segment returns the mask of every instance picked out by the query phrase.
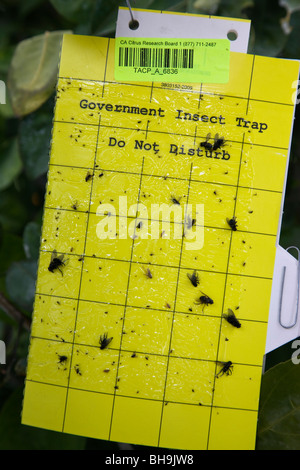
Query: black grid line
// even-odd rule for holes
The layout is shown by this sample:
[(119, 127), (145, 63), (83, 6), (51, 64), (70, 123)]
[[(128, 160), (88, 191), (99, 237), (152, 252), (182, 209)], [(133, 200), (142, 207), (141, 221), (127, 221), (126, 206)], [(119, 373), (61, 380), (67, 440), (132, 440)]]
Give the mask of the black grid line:
[(102, 99), (104, 95), (105, 84), (108, 83), (105, 81), (107, 70), (107, 66), (109, 54), (110, 40), (110, 38), (108, 38), (108, 41), (106, 55), (105, 64), (104, 75), (102, 91)]
[[(148, 265), (167, 268), (180, 269), (184, 271), (187, 270), (193, 271), (195, 269), (192, 267), (186, 266), (170, 265), (162, 264), (151, 262), (130, 260), (113, 258), (109, 258), (97, 256), (81, 254), (68, 253), (68, 255), (76, 257), (80, 256), (84, 256), (86, 258), (104, 260), (108, 260), (127, 263), (131, 262), (131, 264)], [(209, 272), (217, 274), (227, 274), (235, 276), (247, 277), (251, 278), (272, 280), (272, 277), (254, 275), (248, 274), (244, 274), (237, 272), (233, 272), (223, 271), (208, 269), (199, 269), (196, 271), (203, 272)], [(40, 250), (40, 253), (52, 253), (52, 250)], [(57, 254), (66, 254), (66, 252), (59, 252), (58, 250)], [(42, 295), (42, 293), (39, 294)]]
[[(68, 380), (67, 394), (66, 397), (64, 415), (62, 427), (62, 432), (64, 429), (68, 398), (68, 393), (71, 373), (73, 357), (74, 346), (75, 342), (76, 327), (78, 312), (80, 296), (82, 279), (83, 269), (84, 263), (82, 263), (81, 268), (80, 280), (79, 287), (77, 303), (75, 321), (73, 336), (73, 344), (70, 362), (70, 366)], [(95, 168), (97, 153), (97, 148), (100, 130), (101, 120), (101, 115), (99, 118), (96, 145), (94, 157), (94, 166)], [(85, 236), (83, 254), (85, 251), (87, 240), (88, 226), (89, 214), (87, 216), (86, 231)], [(89, 207), (91, 203), (93, 183), (93, 178), (92, 180), (90, 192)]]
[(195, 127), (194, 139), (193, 143), (194, 147), (196, 145), (197, 131), (197, 124)]
[[(180, 251), (180, 255), (179, 262), (177, 277), (175, 293), (174, 302), (174, 306), (172, 314), (172, 321), (170, 334), (169, 347), (169, 351), (171, 350), (172, 336), (174, 323), (175, 313), (177, 298), (179, 281), (180, 271), (180, 267), (182, 255), (183, 245), (183, 239), (182, 239)], [(158, 437), (158, 446), (159, 446), (161, 431), (162, 424), (163, 420), (163, 415), (165, 399), (167, 385), (168, 375), (168, 370), (170, 357), (170, 353), (168, 356), (166, 367), (165, 383), (164, 385), (163, 400), (160, 423)], [(189, 196), (190, 184), (190, 180), (189, 178), (189, 183), (187, 197), (187, 202), (188, 204)], [(193, 166), (191, 163), (190, 172), (190, 179), (192, 172)]]
[[(68, 388), (71, 390), (75, 390), (100, 395), (113, 396), (113, 393), (82, 388), (71, 386)], [(257, 410), (249, 408), (235, 407), (217, 405), (213, 407), (216, 409), (236, 410), (243, 411), (248, 411), (257, 412)], [(64, 389), (67, 388), (63, 385), (59, 384), (54, 384), (47, 382), (43, 382), (41, 381), (28, 379), (28, 382), (36, 383), (44, 385), (56, 387)], [(192, 406), (199, 407), (199, 403), (183, 402), (181, 401), (169, 400), (162, 406), (164, 406), (168, 403), (183, 405), (188, 405)], [(144, 401), (153, 402), (164, 403), (159, 399), (155, 398), (151, 398), (136, 396), (135, 399)], [(133, 396), (119, 393), (118, 392), (117, 397), (131, 398)], [(205, 408), (211, 408), (211, 405), (202, 404), (201, 406)], [(260, 367), (262, 366), (257, 366)]]
[[(223, 297), (222, 310), (220, 311), (224, 312), (224, 306), (226, 294), (227, 281), (229, 266), (231, 249), (233, 232), (231, 232), (230, 237), (230, 241), (228, 253), (227, 266), (225, 278), (224, 292)], [(239, 181), (243, 151), (243, 145), (245, 134), (243, 134), (243, 140), (240, 152), (240, 158), (239, 169), (237, 178), (236, 191), (236, 195), (235, 199), (234, 206), (233, 216), (235, 216), (235, 212), (239, 185)], [(212, 412), (214, 401), (214, 393), (213, 391), (212, 399), (212, 406), (210, 414), (210, 418), (209, 422), (207, 444), (207, 450), (209, 447), (210, 434), (212, 417)], [(247, 109), (247, 113), (248, 111), (249, 99), (250, 95), (254, 66), (254, 60), (255, 56), (253, 56), (253, 60), (252, 65), (250, 81), (248, 98)], [(219, 337), (217, 349), (217, 354), (216, 359), (218, 360), (220, 340), (221, 336), (222, 324), (222, 315), (220, 321), (219, 333)], [(218, 364), (216, 361), (215, 370), (214, 384), (217, 378), (217, 370)], [(225, 362), (231, 359), (229, 358), (225, 358)], [(213, 389), (214, 390), (215, 386), (214, 385)]]
[(150, 99), (149, 101), (151, 104), (152, 100), (153, 90), (154, 82), (152, 82), (151, 85)]
[(251, 88), (252, 84), (253, 75), (255, 60), (255, 55), (253, 55), (252, 65), (250, 79), (249, 87), (248, 92), (247, 104), (246, 111), (246, 116), (248, 113), (250, 101)]
[[(234, 184), (213, 181), (202, 180), (200, 179), (190, 178), (191, 183), (198, 183), (212, 185), (217, 185), (236, 188), (236, 185)], [(95, 173), (100, 172), (115, 173), (133, 175), (139, 176), (139, 173), (131, 171), (120, 170), (116, 170), (103, 168), (96, 166)], [(91, 167), (84, 167), (73, 165), (57, 164), (49, 163), (49, 167), (53, 166), (57, 167), (70, 168), (74, 169), (74, 168), (82, 170), (91, 170)], [(250, 186), (245, 186), (239, 185), (239, 187), (245, 189), (249, 189), (259, 191), (264, 191), (274, 193), (282, 194), (282, 191), (263, 188), (259, 188)], [(159, 175), (144, 173), (144, 176), (162, 179), (166, 179), (164, 175)], [(173, 181), (171, 180), (180, 181), (187, 181), (187, 178), (173, 177), (175, 176), (168, 176), (167, 179)], [(62, 210), (71, 210), (69, 209), (56, 208)], [(52, 207), (46, 206), (44, 208), (50, 208)], [(245, 145), (245, 143), (242, 144)]]
[[(90, 211), (81, 211), (77, 210), (67, 209), (56, 207), (50, 207), (48, 206), (44, 209), (58, 211), (63, 211), (75, 213), (90, 214), (96, 215), (98, 212)], [(259, 232), (248, 230), (239, 230), (239, 233), (244, 233), (256, 235), (275, 237), (278, 235), (274, 233)], [(195, 226), (200, 227), (207, 229), (221, 230), (227, 232), (232, 230), (226, 227), (207, 225), (197, 224), (196, 222)], [(182, 222), (173, 221), (173, 220), (156, 219), (151, 217), (151, 221), (165, 223), (169, 223), (173, 225), (182, 225)], [(115, 214), (110, 217), (121, 218), (132, 220), (136, 218), (131, 216), (126, 216)], [(141, 217), (139, 215), (138, 220), (143, 221), (148, 220), (147, 218)], [(40, 250), (43, 251), (48, 251), (46, 250)], [(253, 188), (248, 188), (251, 189)]]
[[(150, 351), (146, 350), (133, 349), (123, 348), (122, 349), (109, 346), (108, 350), (112, 351), (130, 353), (135, 353), (138, 355), (144, 355), (164, 358), (169, 359), (169, 358), (176, 359), (181, 359), (198, 362), (202, 362), (215, 363), (215, 360), (207, 358), (201, 357), (195, 357), (185, 356), (173, 354), (164, 354)], [(69, 345), (73, 345), (79, 347), (84, 347), (98, 350), (100, 346), (93, 344), (76, 342), (64, 340), (63, 344)], [(60, 344), (63, 342), (61, 340), (52, 338), (45, 338), (41, 336), (33, 335), (32, 338), (44, 341), (51, 343), (56, 343)], [(249, 363), (241, 362), (235, 362), (235, 365), (251, 367), (256, 367), (261, 368), (262, 364)], [(267, 324), (267, 322), (257, 322), (258, 323), (263, 323)], [(32, 381), (36, 381), (37, 380), (29, 379)], [(112, 392), (113, 395), (116, 392)], [(248, 320), (242, 320), (245, 321), (250, 321)], [(66, 388), (70, 387), (68, 385)], [(163, 399), (159, 401), (164, 401)], [(256, 322), (254, 319), (253, 322)]]
[[(225, 283), (224, 287), (223, 300), (221, 310), (221, 312), (224, 312), (224, 306), (226, 294), (227, 279), (229, 272), (229, 266), (231, 249), (233, 232), (231, 230), (230, 237), (230, 241), (229, 245), (227, 263), (227, 267), (225, 275)], [(220, 340), (222, 327), (222, 314), (220, 320), (219, 333), (219, 337), (218, 342), (216, 359), (218, 360)], [(236, 193), (236, 195), (234, 207), (233, 216), (235, 216), (236, 200), (237, 200), (238, 186), (240, 170), (239, 166), (239, 172), (237, 180)], [(207, 445), (207, 450), (209, 446), (210, 431), (212, 415), (212, 411), (211, 411), (210, 416), (208, 436)], [(215, 372), (214, 383), (215, 383), (217, 375), (217, 370), (218, 366), (217, 361), (215, 367)], [(240, 165), (241, 167), (241, 163), (243, 152), (243, 145), (240, 152)], [(211, 410), (213, 409), (214, 396), (214, 392), (213, 392), (212, 399), (212, 406)], [(225, 362), (231, 359), (229, 358), (225, 358)], [(214, 390), (215, 386), (213, 389)]]
[(200, 108), (202, 98), (203, 94), (202, 96), (202, 91), (203, 83), (201, 83), (200, 86), (199, 94), (198, 105), (198, 111)]
[[(132, 260), (133, 254), (134, 244), (135, 240), (134, 236), (133, 236), (131, 248), (131, 257), (129, 267), (128, 277), (126, 291), (124, 309), (123, 319), (122, 322), (122, 330), (123, 332), (125, 320), (127, 305), (128, 294), (130, 281)], [(116, 394), (116, 388), (117, 384), (120, 361), (122, 344), (122, 335), (121, 333), (121, 337), (119, 349), (118, 363), (117, 366), (115, 386), (115, 390), (112, 409), (111, 416), (109, 432), (109, 438), (110, 440), (111, 433), (114, 414), (114, 409)], [(136, 214), (137, 214), (140, 201), (140, 195), (143, 175), (144, 159), (143, 157), (140, 177), (139, 188), (137, 204)], [(136, 225), (134, 228), (134, 234), (136, 230)]]
[[(180, 314), (184, 315), (195, 316), (195, 317), (200, 316), (204, 318), (220, 318), (220, 315), (209, 314), (193, 312), (188, 311), (175, 310), (175, 314)], [(151, 310), (151, 311), (168, 313), (169, 311), (165, 309), (153, 307), (150, 308), (138, 305), (127, 304), (127, 308), (144, 310), (147, 311)], [(111, 302), (107, 302), (95, 300), (83, 299), (80, 298), (79, 301), (82, 302), (91, 303), (110, 306), (120, 307), (124, 307), (124, 304), (115, 303)], [(43, 296), (61, 299), (78, 301), (77, 298), (68, 297), (49, 294), (36, 292), (36, 296)], [(260, 320), (240, 317), (241, 320), (250, 322), (261, 323), (268, 323), (267, 320)], [(272, 278), (258, 278), (261, 279), (268, 280), (272, 281)], [(231, 277), (232, 275), (230, 272), (229, 274)], [(206, 272), (211, 272), (210, 270)], [(250, 275), (246, 277), (251, 277)], [(239, 274), (236, 275), (239, 276)]]

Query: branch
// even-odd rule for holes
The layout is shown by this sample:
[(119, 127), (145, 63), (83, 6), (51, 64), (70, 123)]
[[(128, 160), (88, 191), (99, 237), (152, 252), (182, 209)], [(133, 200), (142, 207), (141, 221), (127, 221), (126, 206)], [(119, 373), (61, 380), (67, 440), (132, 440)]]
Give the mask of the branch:
[(31, 325), (31, 320), (27, 317), (21, 312), (13, 305), (11, 303), (4, 295), (1, 291), (0, 294), (0, 306), (8, 316), (15, 320), (17, 322), (28, 331), (30, 331)]

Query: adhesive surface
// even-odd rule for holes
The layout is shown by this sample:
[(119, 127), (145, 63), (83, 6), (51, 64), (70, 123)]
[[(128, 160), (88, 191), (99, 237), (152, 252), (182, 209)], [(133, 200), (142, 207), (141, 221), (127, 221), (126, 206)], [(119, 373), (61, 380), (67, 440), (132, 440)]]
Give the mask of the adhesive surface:
[[(298, 79), (299, 62), (235, 53), (231, 53), (229, 82), (225, 84), (179, 84), (143, 82), (116, 82), (114, 78), (114, 39), (66, 35), (63, 41), (44, 214), (32, 331), (22, 417), (23, 424), (100, 439), (177, 449), (253, 449), (255, 445), (259, 396), (278, 228), (294, 111), (292, 83)], [(222, 315), (232, 310), (242, 327), (236, 328)], [(215, 150), (202, 143), (216, 144), (215, 134), (225, 138)]]

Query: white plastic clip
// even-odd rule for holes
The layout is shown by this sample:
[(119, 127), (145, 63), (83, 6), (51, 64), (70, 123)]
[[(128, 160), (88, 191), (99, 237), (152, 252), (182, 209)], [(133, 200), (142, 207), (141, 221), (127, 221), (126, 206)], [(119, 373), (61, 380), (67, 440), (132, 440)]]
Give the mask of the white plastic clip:
[(279, 302), (279, 323), (283, 328), (288, 329), (292, 328), (296, 325), (298, 317), (299, 305), (299, 297), (300, 275), (300, 257), (299, 253), (300, 253), (298, 248), (294, 246), (289, 247), (285, 250), (288, 251), (291, 249), (295, 249), (297, 252), (298, 256), (297, 277), (297, 282), (296, 287), (297, 285), (296, 298), (296, 304), (295, 317), (293, 323), (289, 325), (284, 324), (282, 321), (282, 316), (281, 318), (282, 311), (283, 297), (285, 278), (286, 270), (286, 266), (283, 266), (281, 285), (280, 297)]

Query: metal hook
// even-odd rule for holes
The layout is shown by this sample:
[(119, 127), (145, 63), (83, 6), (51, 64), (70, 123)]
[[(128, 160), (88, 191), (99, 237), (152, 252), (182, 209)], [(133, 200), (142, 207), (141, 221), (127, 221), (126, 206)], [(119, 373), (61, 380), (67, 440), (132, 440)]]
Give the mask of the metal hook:
[(295, 326), (297, 322), (298, 317), (299, 303), (299, 296), (300, 274), (300, 256), (299, 254), (300, 252), (298, 248), (294, 246), (291, 246), (286, 249), (287, 252), (291, 249), (295, 249), (297, 251), (298, 255), (297, 279), (297, 283), (296, 304), (296, 311), (295, 318), (294, 322), (290, 325), (284, 325), (282, 322), (281, 316), (282, 308), (283, 296), (284, 284), (285, 280), (286, 266), (283, 267), (282, 281), (281, 286), (280, 298), (279, 317), (279, 322), (282, 327), (286, 329), (289, 329)]
[(129, 10), (131, 18), (131, 22), (130, 20), (129, 25), (130, 29), (134, 30), (138, 28), (139, 26), (139, 22), (134, 18), (131, 7), (129, 0), (126, 0), (127, 6)]

